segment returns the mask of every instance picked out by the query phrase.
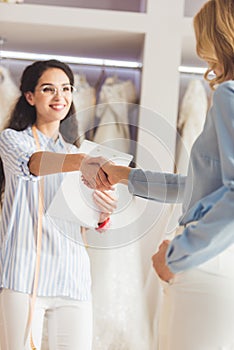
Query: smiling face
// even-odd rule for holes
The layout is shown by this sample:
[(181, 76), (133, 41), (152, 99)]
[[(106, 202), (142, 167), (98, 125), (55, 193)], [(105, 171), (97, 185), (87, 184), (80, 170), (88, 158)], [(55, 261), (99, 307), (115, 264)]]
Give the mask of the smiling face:
[[(34, 92), (30, 92), (25, 93), (25, 97), (30, 105), (35, 107), (36, 111), (36, 125), (42, 125), (53, 124), (58, 128), (61, 120), (65, 118), (68, 113), (71, 106), (72, 100), (72, 94), (70, 88), (70, 82), (68, 77), (62, 69), (56, 68), (48, 68), (41, 76), (39, 79)], [(55, 94), (52, 93), (54, 89), (55, 86)]]

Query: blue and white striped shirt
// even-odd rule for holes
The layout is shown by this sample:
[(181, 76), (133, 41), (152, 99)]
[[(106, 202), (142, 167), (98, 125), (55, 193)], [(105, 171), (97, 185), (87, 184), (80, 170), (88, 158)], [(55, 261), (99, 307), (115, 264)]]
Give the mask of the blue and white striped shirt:
[[(26, 293), (32, 294), (36, 256), (36, 243), (38, 212), (39, 178), (29, 173), (28, 162), (31, 156), (36, 150), (36, 146), (31, 127), (29, 127), (23, 131), (16, 131), (8, 128), (0, 133), (0, 155), (3, 162), (5, 177), (5, 189), (0, 228), (0, 287)], [(90, 300), (91, 290), (90, 261), (85, 247), (81, 244), (82, 240), (79, 227), (76, 223), (65, 222), (57, 224), (46, 214), (46, 210), (49, 206), (63, 179), (66, 174), (60, 173), (58, 174), (44, 176), (44, 205), (45, 213), (43, 217), (41, 260), (38, 290), (38, 296), (62, 296), (85, 301)], [(56, 142), (38, 131), (40, 145), (42, 150), (60, 153), (67, 153), (69, 148), (69, 152), (77, 154), (78, 150), (75, 146), (67, 144), (60, 135)], [(68, 236), (77, 238), (75, 240), (69, 239)]]

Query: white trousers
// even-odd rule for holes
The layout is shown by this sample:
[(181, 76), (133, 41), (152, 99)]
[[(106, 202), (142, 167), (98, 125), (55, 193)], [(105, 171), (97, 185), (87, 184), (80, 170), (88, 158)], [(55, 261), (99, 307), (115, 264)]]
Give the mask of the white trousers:
[(163, 304), (159, 327), (159, 350), (234, 350), (234, 248), (233, 246), (221, 254), (198, 267), (176, 275), (174, 279), (168, 284), (163, 282)]
[[(47, 313), (48, 325), (48, 348), (51, 350), (92, 350), (92, 306), (91, 302), (85, 302), (74, 300), (68, 298), (46, 297), (37, 297), (36, 302), (32, 325), (32, 330), (33, 340), (37, 350), (41, 350), (41, 343), (44, 317)], [(5, 289), (4, 288), (0, 294), (0, 350), (27, 350), (31, 349), (29, 343), (29, 339), (24, 347), (24, 341), (26, 326), (28, 320), (29, 310), (29, 295)]]

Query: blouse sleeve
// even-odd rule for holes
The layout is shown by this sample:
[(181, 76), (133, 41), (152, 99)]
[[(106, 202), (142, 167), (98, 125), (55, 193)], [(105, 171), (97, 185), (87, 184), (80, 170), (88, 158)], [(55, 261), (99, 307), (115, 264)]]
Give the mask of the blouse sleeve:
[(149, 171), (144, 171), (140, 169), (132, 169), (129, 176), (129, 180), (128, 184), (129, 192), (134, 195), (164, 203), (181, 203), (183, 199), (186, 179), (186, 176), (182, 175)]
[(227, 82), (220, 85), (214, 94), (213, 102), (213, 106), (211, 111), (216, 131), (220, 157), (223, 186), (224, 190), (220, 191), (220, 196), (216, 198), (216, 201), (211, 208), (197, 224), (185, 228), (183, 234), (173, 239), (167, 250), (167, 263), (171, 271), (175, 273), (186, 270), (190, 268), (201, 264), (205, 262), (223, 251), (228, 247), (234, 243), (234, 87), (233, 83)]
[(22, 133), (12, 129), (6, 129), (1, 132), (0, 137), (0, 155), (4, 165), (4, 169), (10, 172), (27, 180), (35, 180), (39, 178), (30, 173), (28, 165), (29, 160), (32, 154), (35, 153), (35, 146), (28, 140), (25, 137)]

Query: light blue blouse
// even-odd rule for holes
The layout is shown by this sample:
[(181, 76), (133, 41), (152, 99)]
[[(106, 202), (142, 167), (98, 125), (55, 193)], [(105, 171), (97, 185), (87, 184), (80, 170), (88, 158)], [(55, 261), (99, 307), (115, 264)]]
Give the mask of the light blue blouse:
[[(36, 241), (38, 212), (39, 178), (30, 174), (28, 166), (29, 157), (37, 150), (31, 127), (23, 131), (16, 131), (8, 128), (0, 133), (0, 155), (3, 162), (6, 182), (0, 229), (0, 288), (5, 288), (31, 294), (33, 285), (36, 254)], [(69, 222), (58, 222), (49, 216), (46, 212), (65, 175), (64, 173), (44, 176), (44, 208), (42, 240), (41, 259), (38, 292), (38, 296), (61, 296), (81, 300), (90, 300), (91, 294), (90, 261), (86, 250), (82, 244), (79, 225)], [(56, 142), (38, 131), (41, 149), (53, 152), (66, 153), (70, 147), (70, 153), (77, 153), (79, 149), (66, 143), (60, 135)]]
[(234, 243), (234, 81), (228, 81), (219, 85), (214, 93), (212, 106), (208, 112), (203, 131), (192, 147), (187, 177), (175, 174), (159, 173), (137, 169), (131, 170), (129, 177), (129, 191), (135, 195), (153, 199), (157, 201), (172, 203), (183, 202), (183, 214), (179, 221), (180, 225), (199, 220), (197, 224), (187, 226), (181, 235), (174, 238), (171, 242), (167, 251), (167, 263), (173, 274), (201, 264), (215, 256)]

